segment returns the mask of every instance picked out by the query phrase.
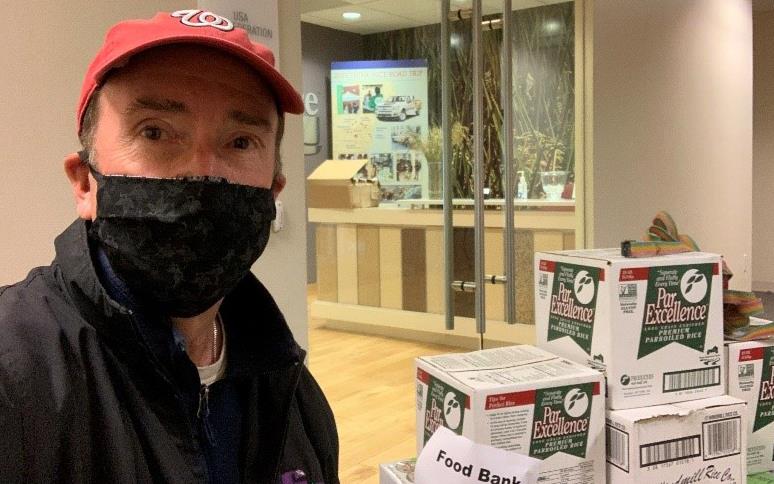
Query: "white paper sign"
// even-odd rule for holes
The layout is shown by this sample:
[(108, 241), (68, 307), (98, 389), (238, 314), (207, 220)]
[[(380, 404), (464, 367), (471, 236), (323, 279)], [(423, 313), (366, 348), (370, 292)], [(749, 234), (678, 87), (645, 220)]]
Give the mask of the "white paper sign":
[(469, 484), (473, 483), (506, 484), (536, 484), (541, 460), (474, 442), (467, 438), (455, 434), (445, 427), (439, 427), (430, 439), (420, 454), (416, 463), (415, 484)]

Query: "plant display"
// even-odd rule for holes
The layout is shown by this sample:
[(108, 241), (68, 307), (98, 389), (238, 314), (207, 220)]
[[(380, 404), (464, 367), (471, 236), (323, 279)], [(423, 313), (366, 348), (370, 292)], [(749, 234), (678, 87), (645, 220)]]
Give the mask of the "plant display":
[[(484, 56), (482, 137), (484, 141), (485, 186), (490, 187), (493, 197), (503, 197), (502, 145), (504, 140), (511, 145), (518, 170), (523, 170), (528, 184), (530, 198), (541, 197), (540, 172), (549, 169), (574, 171), (574, 25), (573, 6), (571, 2), (514, 11), (512, 15), (512, 39), (504, 44), (511, 49), (513, 62), (513, 132), (510, 137), (503, 137), (500, 65), (503, 38), (501, 30), (484, 30), (482, 39)], [(431, 164), (436, 158), (440, 161), (441, 135), (440, 127), (441, 102), (440, 24), (364, 36), (364, 49), (370, 59), (427, 59), (429, 90), (428, 110), (430, 129), (425, 139), (417, 143), (427, 159), (432, 183), (434, 166), (439, 173), (441, 163)], [(473, 103), (471, 21), (453, 21), (450, 26), (450, 74), (451, 86), (452, 158), (454, 178), (454, 197), (471, 198), (473, 194), (472, 166)]]

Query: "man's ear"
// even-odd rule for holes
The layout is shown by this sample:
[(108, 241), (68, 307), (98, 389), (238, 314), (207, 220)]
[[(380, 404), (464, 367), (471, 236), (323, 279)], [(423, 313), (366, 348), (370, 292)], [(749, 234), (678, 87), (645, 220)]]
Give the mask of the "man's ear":
[(80, 157), (78, 153), (73, 153), (66, 156), (64, 163), (64, 169), (70, 183), (76, 203), (76, 209), (79, 217), (88, 220), (93, 220), (96, 215), (96, 182), (90, 175), (90, 171), (88, 165)]
[(276, 200), (278, 196), (281, 192), (285, 186), (287, 181), (285, 176), (281, 172), (274, 177), (272, 184), (271, 189), (275, 199)]

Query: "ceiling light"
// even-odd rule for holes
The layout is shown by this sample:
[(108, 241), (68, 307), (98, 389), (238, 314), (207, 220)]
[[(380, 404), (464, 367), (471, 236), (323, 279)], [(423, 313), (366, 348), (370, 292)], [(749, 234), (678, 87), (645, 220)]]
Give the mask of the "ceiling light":
[(343, 14), (342, 12), (342, 17), (346, 20), (351, 21), (355, 21), (360, 19), (361, 18), (361, 14), (357, 12), (344, 12)]
[(543, 26), (543, 29), (546, 34), (551, 35), (559, 33), (562, 29), (562, 24), (557, 20), (552, 19), (545, 22)]

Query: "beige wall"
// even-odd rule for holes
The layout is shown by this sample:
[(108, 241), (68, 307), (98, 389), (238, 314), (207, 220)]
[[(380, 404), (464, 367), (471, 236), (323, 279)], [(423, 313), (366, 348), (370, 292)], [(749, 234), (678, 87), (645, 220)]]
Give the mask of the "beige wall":
[(14, 282), (23, 278), (32, 267), (49, 263), (54, 255), (52, 240), (75, 218), (74, 204), (62, 167), (63, 156), (79, 148), (75, 131), (75, 110), (83, 75), (91, 58), (98, 48), (108, 26), (124, 18), (148, 17), (158, 10), (181, 8), (195, 5), (192, 1), (137, 0), (133, 2), (73, 0), (64, 8), (62, 3), (54, 0), (38, 0), (33, 2), (6, 2), (3, 7), (4, 27), (0, 29), (1, 63), (4, 67), (0, 80), (0, 162), (3, 177), (0, 198), (0, 285)]
[(752, 251), (752, 20), (750, 0), (595, 0), (593, 16), (593, 147), (592, 173), (594, 186), (589, 230), (595, 247), (616, 246), (624, 239), (641, 238), (653, 215), (662, 208), (674, 215), (680, 231), (692, 235), (703, 250), (723, 253), (735, 274), (731, 286), (747, 290), (751, 284), (749, 261)]
[[(83, 75), (90, 60), (100, 45), (106, 29), (119, 20), (129, 18), (148, 18), (157, 12), (196, 7), (195, 0), (154, 0), (110, 1), (72, 0), (64, 3), (53, 0), (37, 0), (33, 2), (7, 2), (3, 7), (4, 26), (0, 31), (3, 72), (0, 78), (0, 163), (3, 178), (0, 192), (0, 285), (12, 283), (23, 278), (31, 267), (49, 264), (54, 254), (52, 240), (76, 217), (74, 205), (62, 167), (63, 156), (79, 148), (75, 131), (75, 108)], [(289, 182), (283, 198), (288, 209), (288, 231), (274, 235), (266, 252), (256, 268), (284, 311), (299, 341), (306, 347), (305, 264), (305, 237), (303, 156), (301, 148), (301, 123), (297, 116), (291, 116), (287, 124), (283, 151)], [(283, 69), (297, 86), (301, 85), (300, 17), (298, 1), (279, 1)]]
[[(286, 116), (285, 138), (282, 148), (284, 168), (288, 183), (280, 197), (285, 209), (285, 230), (272, 234), (266, 252), (256, 264), (254, 270), (276, 299), (297, 339), (302, 346), (308, 347), (306, 291), (306, 206), (302, 121), (301, 116), (290, 115)], [(300, 17), (300, 4), (298, 0), (277, 0), (279, 5), (280, 49), (282, 71), (300, 92), (302, 85), (302, 71)]]
[(753, 57), (754, 61), (753, 130), (753, 257), (755, 262), (752, 273), (754, 289), (774, 291), (774, 54), (774, 11), (756, 12), (753, 17)]

